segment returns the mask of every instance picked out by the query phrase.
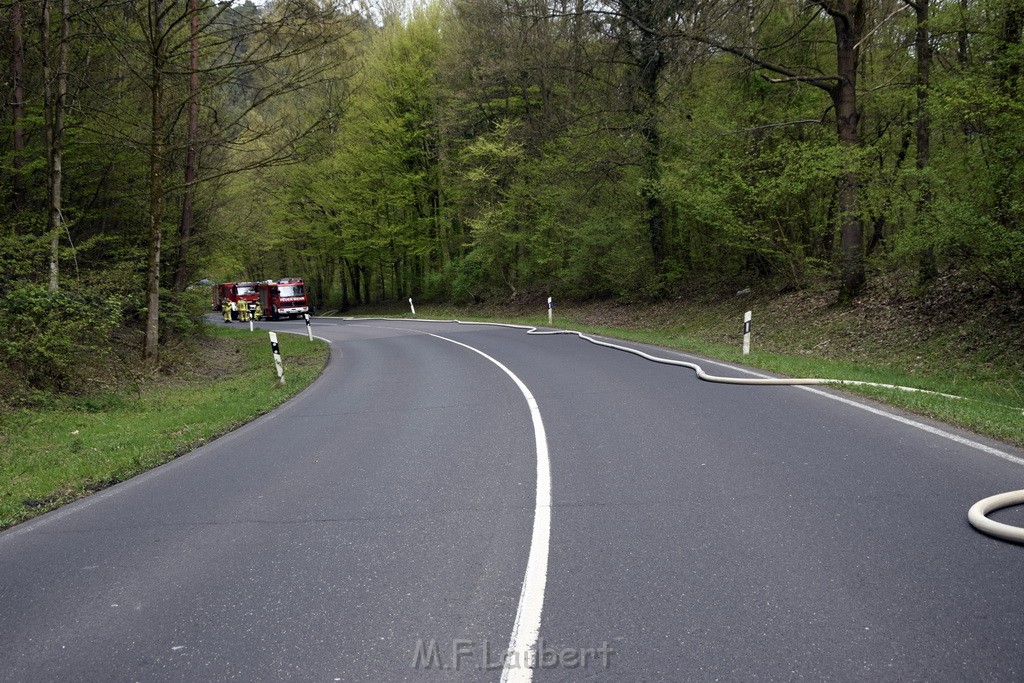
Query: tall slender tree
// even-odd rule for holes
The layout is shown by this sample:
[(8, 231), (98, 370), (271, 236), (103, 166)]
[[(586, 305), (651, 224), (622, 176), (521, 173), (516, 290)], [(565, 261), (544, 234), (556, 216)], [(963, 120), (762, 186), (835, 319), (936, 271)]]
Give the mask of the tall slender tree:
[(146, 39), (149, 52), (150, 127), (149, 140), (149, 251), (146, 284), (147, 314), (146, 319), (144, 356), (147, 361), (156, 362), (159, 349), (160, 280), (162, 235), (162, 225), (165, 200), (164, 174), (165, 170), (165, 131), (164, 72), (166, 60), (166, 42), (168, 37), (165, 31), (167, 7), (171, 4), (166, 0), (149, 0)]
[(199, 78), (199, 53), (200, 13), (199, 0), (190, 0), (190, 53), (188, 99), (188, 114), (186, 138), (186, 153), (181, 218), (179, 229), (178, 258), (173, 291), (179, 293), (185, 290), (189, 276), (189, 251), (194, 220), (193, 215), (197, 177), (198, 156), (197, 152), (198, 144), (200, 103)]
[(9, 12), (11, 39), (11, 102), (13, 193), (13, 202), (15, 210), (24, 208), (26, 204), (26, 187), (23, 171), (25, 163), (25, 139), (24, 130), (25, 108), (24, 74), (25, 68), (25, 54), (23, 36), (22, 0), (12, 0)]
[(52, 82), (50, 33), (51, 29), (49, 0), (43, 0), (42, 11), (41, 43), (44, 85), (44, 99), (47, 154), (47, 186), (48, 190), (47, 223), (50, 237), (49, 288), (52, 293), (59, 289), (59, 250), (62, 233), (65, 228), (62, 209), (63, 181), (63, 156), (65, 132), (65, 116), (70, 43), (70, 0), (62, 0), (61, 5), (56, 84), (56, 94)]
[(644, 142), (643, 156), (644, 190), (647, 212), (648, 237), (653, 258), (658, 265), (664, 261), (667, 251), (665, 231), (667, 219), (666, 210), (661, 191), (660, 167), (661, 161), (660, 96), (659, 92), (663, 73), (670, 60), (667, 47), (678, 13), (678, 7), (662, 0), (618, 0), (619, 12), (625, 24), (620, 38), (636, 72), (633, 76), (635, 85), (631, 107), (638, 120), (638, 130)]
[[(931, 151), (931, 121), (928, 107), (932, 53), (929, 22), (930, 0), (902, 0), (915, 11), (915, 36), (914, 47), (917, 68), (916, 85), (916, 113), (915, 118), (916, 168), (918, 172), (918, 181), (917, 221), (927, 223), (932, 201), (931, 183), (927, 174)], [(938, 274), (934, 245), (926, 244), (922, 250), (919, 265), (919, 279), (923, 284), (932, 281)]]

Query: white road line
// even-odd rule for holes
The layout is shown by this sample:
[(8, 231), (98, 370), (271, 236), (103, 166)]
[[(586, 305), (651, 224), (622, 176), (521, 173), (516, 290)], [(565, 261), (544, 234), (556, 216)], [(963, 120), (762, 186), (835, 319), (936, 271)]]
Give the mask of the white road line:
[[(300, 332), (285, 330), (267, 330), (267, 328), (259, 328), (268, 331), (276, 331), (281, 333), (290, 334), (306, 337), (308, 333), (304, 332)], [(331, 340), (321, 336), (313, 335), (313, 338), (324, 342), (328, 344), (332, 344)]]
[(890, 419), (966, 446), (998, 457), (1018, 465), (1024, 465), (1024, 459), (1001, 450), (915, 420), (908, 418), (847, 398), (809, 387), (799, 386), (798, 388)]
[[(1024, 466), (1024, 459), (1004, 451), (913, 419), (907, 418), (886, 410), (874, 407), (856, 400), (811, 387), (795, 385), (794, 388), (809, 392), (898, 422), (977, 450), (1003, 459), (1018, 465)], [(680, 352), (672, 353), (687, 358), (697, 358), (705, 363), (719, 366), (760, 378), (770, 378), (771, 376), (734, 365), (701, 358)]]
[(502, 683), (527, 682), (532, 680), (532, 665), (540, 628), (547, 574), (551, 519), (551, 492), (550, 465), (545, 430), (537, 402), (527, 387), (518, 377), (499, 361), (478, 349), (453, 339), (426, 332), (430, 336), (450, 342), (475, 352), (493, 363), (508, 375), (519, 388), (529, 406), (534, 429), (537, 456), (536, 471), (536, 491), (533, 532), (527, 566), (512, 634), (501, 677)]

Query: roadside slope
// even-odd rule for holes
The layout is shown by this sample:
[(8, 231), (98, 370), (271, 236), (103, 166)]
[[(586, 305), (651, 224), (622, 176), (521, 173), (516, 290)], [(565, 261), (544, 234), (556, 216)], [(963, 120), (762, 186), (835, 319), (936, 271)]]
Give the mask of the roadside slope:
[(197, 340), (170, 375), (144, 378), (133, 388), (75, 397), (58, 397), (48, 407), (20, 410), (0, 417), (0, 529), (11, 526), (129, 478), (179, 456), (259, 416), (298, 393), (319, 375), (328, 360), (328, 345), (292, 335), (282, 340), (288, 380), (284, 387), (278, 386), (265, 331), (250, 332), (214, 327), (212, 337)]

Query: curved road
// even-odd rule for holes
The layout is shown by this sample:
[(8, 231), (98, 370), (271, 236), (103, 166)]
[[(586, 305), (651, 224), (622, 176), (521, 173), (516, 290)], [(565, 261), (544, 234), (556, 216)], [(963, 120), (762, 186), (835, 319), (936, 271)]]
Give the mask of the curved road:
[[(7, 681), (74, 680), (316, 680), (321, 681), (498, 680), (514, 629), (529, 631), (524, 606), (539, 609), (538, 670), (505, 670), (544, 681), (589, 678), (637, 681), (742, 680), (1021, 680), (1024, 675), (1024, 548), (978, 534), (966, 523), (967, 508), (979, 498), (1024, 485), (1024, 454), (987, 441), (1010, 460), (962, 442), (981, 440), (939, 425), (958, 442), (832, 392), (786, 387), (739, 387), (700, 383), (690, 370), (661, 365), (566, 336), (533, 336), (508, 328), (423, 322), (319, 319), (313, 329), (332, 344), (332, 362), (316, 384), (282, 408), (176, 461), (0, 535), (0, 677)], [(537, 415), (542, 419), (550, 465), (550, 525), (539, 537), (534, 527), (538, 489)], [(522, 589), (537, 538), (547, 541), (532, 588)], [(1024, 525), (1024, 509), (1010, 509), (995, 518)], [(301, 322), (263, 326), (302, 332)], [(707, 362), (709, 372), (742, 374)], [(498, 363), (521, 381), (532, 402)], [(287, 366), (287, 335), (280, 338)]]

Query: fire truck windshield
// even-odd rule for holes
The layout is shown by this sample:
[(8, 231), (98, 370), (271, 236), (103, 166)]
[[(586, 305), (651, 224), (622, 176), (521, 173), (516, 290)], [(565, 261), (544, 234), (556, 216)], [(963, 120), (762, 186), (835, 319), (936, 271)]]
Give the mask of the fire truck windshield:
[(282, 297), (300, 297), (304, 295), (304, 285), (279, 285), (279, 295)]
[(256, 292), (256, 287), (249, 285), (239, 285), (236, 287), (237, 291), (237, 295), (241, 296), (255, 294)]

